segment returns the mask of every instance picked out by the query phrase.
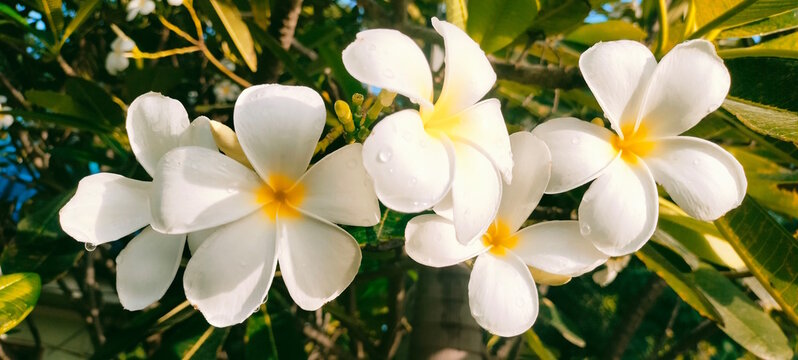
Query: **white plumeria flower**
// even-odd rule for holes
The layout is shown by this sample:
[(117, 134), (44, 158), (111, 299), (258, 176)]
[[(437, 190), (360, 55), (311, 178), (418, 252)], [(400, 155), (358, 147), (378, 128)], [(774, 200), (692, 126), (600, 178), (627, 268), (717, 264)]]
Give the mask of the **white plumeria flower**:
[(114, 75), (125, 70), (129, 65), (129, 60), (125, 55), (126, 52), (132, 51), (135, 46), (133, 40), (127, 37), (117, 37), (111, 44), (112, 51), (108, 53), (105, 63), (106, 70), (109, 74)]
[[(161, 298), (172, 282), (180, 263), (186, 238), (185, 234), (171, 235), (159, 233), (148, 226), (152, 221), (149, 200), (152, 183), (127, 178), (120, 175), (108, 173), (99, 173), (82, 178), (76, 193), (60, 211), (60, 223), (65, 233), (79, 241), (87, 244), (87, 248), (116, 240), (143, 228), (141, 232), (129, 242), (117, 257), (117, 290), (121, 304), (128, 310), (141, 310)], [(188, 114), (180, 102), (156, 93), (148, 93), (138, 97), (131, 103), (127, 114), (126, 127), (132, 151), (143, 168), (152, 176), (159, 159), (170, 150), (183, 145), (202, 146), (209, 149), (216, 149), (207, 118), (201, 117), (189, 123)], [(190, 234), (190, 241), (201, 241), (202, 234)]]
[(450, 219), (434, 214), (417, 216), (408, 223), (405, 231), (407, 253), (414, 260), (425, 265), (436, 267), (450, 266), (476, 256), (468, 287), (470, 308), (473, 316), (482, 327), (497, 335), (509, 337), (521, 334), (532, 326), (538, 314), (538, 296), (535, 282), (528, 266), (546, 273), (568, 277), (580, 275), (593, 269), (607, 260), (607, 256), (599, 251), (586, 239), (581, 236), (578, 221), (554, 221), (544, 222), (519, 230), (537, 205), (547, 185), (551, 163), (549, 152), (544, 143), (528, 132), (521, 132), (510, 135), (516, 165), (513, 170), (513, 184), (505, 186), (497, 216), (485, 234), (464, 246), (456, 238), (454, 225)]
[(631, 255), (626, 255), (624, 256), (608, 259), (605, 264), (605, 268), (595, 272), (592, 276), (593, 281), (601, 287), (605, 287), (612, 283), (620, 272), (627, 267), (631, 259)]
[(341, 293), (351, 282), (357, 273), (361, 258), (360, 248), (353, 237), (333, 223), (360, 226), (373, 226), (379, 222), (380, 212), (373, 185), (362, 164), (362, 145), (348, 145), (327, 156), (307, 169), (325, 123), (326, 111), (321, 95), (305, 86), (261, 85), (245, 89), (234, 106), (234, 122), (237, 138), (255, 171), (215, 151), (191, 147), (179, 148), (167, 154), (158, 166), (153, 195), (154, 228), (169, 233), (191, 232), (221, 225), (194, 253), (185, 270), (184, 285), (187, 299), (201, 311), (209, 323), (220, 328), (243, 322), (266, 298), (279, 260), (282, 277), (294, 301), (304, 310), (315, 310)]
[(183, 4), (183, 0), (167, 0), (167, 3), (172, 6), (181, 6)]
[(126, 20), (129, 21), (133, 20), (137, 15), (147, 15), (151, 13), (155, 10), (155, 2), (152, 0), (130, 0), (126, 7), (127, 15)]
[(643, 246), (653, 234), (658, 220), (658, 196), (655, 180), (662, 185), (675, 202), (690, 215), (700, 220), (714, 220), (740, 204), (746, 192), (747, 182), (741, 165), (732, 155), (714, 143), (694, 137), (677, 136), (695, 125), (704, 117), (719, 107), (729, 90), (730, 76), (711, 43), (703, 40), (693, 40), (677, 45), (657, 64), (653, 54), (644, 46), (634, 41), (620, 41), (600, 43), (587, 50), (579, 60), (580, 69), (588, 85), (604, 111), (615, 133), (600, 126), (572, 118), (554, 119), (539, 125), (532, 132), (549, 145), (553, 160), (552, 174), (547, 193), (557, 193), (569, 190), (595, 179), (585, 194), (578, 210), (581, 231), (600, 250), (611, 256), (620, 256), (634, 252)]
[(421, 106), (420, 111), (404, 110), (386, 117), (377, 124), (363, 146), (364, 166), (374, 179), (377, 196), (388, 208), (407, 213), (419, 212), (433, 207), (437, 213), (452, 213), (458, 239), (465, 243), (486, 230), (496, 213), (501, 195), (502, 175), (508, 184), (511, 180), (513, 162), (507, 131), (497, 98), (479, 101), (495, 83), (496, 76), (485, 54), (467, 34), (452, 24), (433, 18), (431, 23), (443, 37), (445, 45), (445, 79), (441, 94), (433, 106), (433, 83), (430, 68), (420, 48), (408, 37), (395, 30), (378, 29), (359, 32), (356, 40), (343, 51), (343, 61), (348, 71), (362, 82), (404, 95)]
[(230, 80), (228, 79), (224, 79), (218, 82), (217, 82), (213, 89), (216, 100), (219, 103), (226, 103), (235, 101), (241, 93), (241, 88)]
[[(9, 127), (13, 124), (14, 120), (14, 116), (7, 114), (0, 114), (0, 129), (5, 129)], [(7, 101), (6, 97), (0, 94), (0, 110), (11, 110), (10, 107), (4, 105)]]

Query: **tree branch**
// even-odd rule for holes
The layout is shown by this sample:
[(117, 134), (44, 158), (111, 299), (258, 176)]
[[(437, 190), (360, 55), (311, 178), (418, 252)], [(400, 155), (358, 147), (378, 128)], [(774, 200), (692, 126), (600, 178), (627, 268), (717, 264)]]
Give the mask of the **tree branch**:
[(526, 84), (536, 85), (547, 88), (560, 89), (570, 89), (584, 86), (585, 83), (578, 68), (574, 67), (560, 68), (561, 67), (532, 64), (524, 62), (518, 64), (514, 64), (506, 61), (491, 58), (491, 62), (496, 72), (498, 78), (510, 80)]
[[(276, 38), (282, 48), (286, 50), (290, 49), (292, 44), (303, 1), (301, 0), (283, 0), (275, 3), (271, 18), (271, 22), (269, 26), (268, 32)], [(265, 81), (269, 83), (276, 82), (283, 68), (283, 64), (277, 57), (267, 52), (266, 75)]]
[(666, 286), (666, 282), (658, 276), (654, 275), (641, 292), (638, 298), (637, 306), (633, 308), (622, 317), (613, 336), (614, 340), (611, 346), (608, 350), (606, 358), (613, 360), (619, 360), (626, 350), (632, 338), (643, 321), (644, 317), (654, 305)]

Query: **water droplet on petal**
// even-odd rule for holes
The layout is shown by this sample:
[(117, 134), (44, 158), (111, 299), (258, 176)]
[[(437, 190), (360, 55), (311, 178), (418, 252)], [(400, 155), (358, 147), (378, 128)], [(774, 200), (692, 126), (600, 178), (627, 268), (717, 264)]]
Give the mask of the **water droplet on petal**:
[(580, 139), (576, 137), (575, 137), (571, 139), (571, 143), (574, 144), (578, 144), (580, 141)]
[(231, 187), (226, 189), (227, 193), (231, 194), (235, 192), (235, 189)]
[(592, 230), (591, 228), (588, 224), (584, 223), (580, 224), (580, 233), (584, 236), (586, 236), (590, 234)]
[(413, 177), (412, 177), (410, 181), (411, 185), (415, 185), (417, 182), (418, 181), (417, 178)]
[(389, 150), (383, 150), (378, 153), (378, 161), (383, 163), (387, 162), (391, 159), (392, 155), (392, 152)]
[(90, 243), (86, 242), (85, 244), (84, 242), (84, 247), (86, 251), (92, 252), (92, 251), (96, 250), (97, 246), (97, 245)]
[(699, 165), (700, 161), (697, 159), (695, 159), (692, 161), (693, 165)]

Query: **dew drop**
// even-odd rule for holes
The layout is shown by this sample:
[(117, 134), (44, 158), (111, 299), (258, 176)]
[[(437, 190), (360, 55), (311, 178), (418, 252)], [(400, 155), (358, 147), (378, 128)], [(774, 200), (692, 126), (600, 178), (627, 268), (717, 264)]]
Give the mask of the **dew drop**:
[(417, 201), (413, 201), (413, 206), (418, 206), (419, 204), (419, 202)]
[(226, 189), (227, 193), (231, 194), (235, 192), (235, 189), (231, 187)]
[(378, 161), (384, 163), (388, 162), (391, 158), (392, 156), (392, 152), (389, 150), (383, 150), (379, 152), (378, 157)]
[(92, 251), (96, 250), (97, 246), (97, 245), (86, 242), (85, 244), (84, 242), (84, 247), (86, 251), (92, 252)]
[(394, 169), (393, 168), (389, 168), (388, 172), (391, 173), (395, 172), (394, 171)]
[(574, 144), (578, 144), (580, 141), (580, 139), (576, 137), (575, 137), (571, 139), (571, 143)]
[(580, 233), (584, 236), (588, 235), (590, 234), (592, 230), (590, 226), (588, 224), (584, 223), (580, 225)]
[(415, 185), (417, 182), (417, 178), (413, 177), (412, 177), (410, 181), (411, 186), (412, 185)]
[(698, 159), (695, 159), (692, 161), (693, 165), (699, 165), (699, 163), (700, 163)]

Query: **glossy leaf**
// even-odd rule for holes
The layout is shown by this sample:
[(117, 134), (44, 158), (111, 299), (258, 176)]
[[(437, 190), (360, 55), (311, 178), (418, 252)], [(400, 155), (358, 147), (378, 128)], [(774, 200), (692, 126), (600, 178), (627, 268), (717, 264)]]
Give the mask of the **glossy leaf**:
[(641, 42), (646, 39), (647, 33), (636, 25), (622, 20), (612, 20), (604, 22), (583, 25), (578, 28), (566, 36), (566, 40), (588, 46), (590, 46), (602, 41), (631, 40)]
[(775, 0), (695, 0), (695, 22), (696, 28), (705, 28), (709, 31), (717, 29), (725, 29), (749, 23), (783, 13), (798, 8), (798, 5), (791, 1)]
[(790, 111), (798, 112), (798, 91), (784, 91), (788, 89), (794, 89), (798, 79), (798, 59), (794, 59), (771, 57), (741, 57), (743, 58), (726, 59), (725, 63), (731, 75), (732, 82), (729, 95), (733, 97)]
[(535, 357), (542, 360), (554, 360), (558, 358), (548, 349), (546, 347), (538, 335), (531, 329), (524, 333), (524, 338), (528, 348)]
[(538, 11), (537, 1), (533, 0), (494, 0), (492, 1), (468, 1), (468, 11), (467, 32), (480, 46), (487, 53), (491, 53), (503, 48), (511, 43), (530, 26)]
[(544, 32), (547, 35), (553, 35), (567, 32), (581, 24), (592, 8), (589, 3), (583, 0), (541, 0), (537, 18), (533, 22), (532, 29)]
[(723, 321), (720, 327), (726, 334), (749, 351), (760, 358), (773, 359), (790, 359), (793, 354), (786, 337), (775, 321), (769, 316), (730, 280), (709, 266), (705, 266), (693, 273), (695, 282), (713, 305), (720, 315)]
[(766, 207), (787, 216), (793, 216), (798, 213), (798, 193), (794, 190), (794, 186), (798, 185), (798, 172), (792, 171), (765, 157), (757, 155), (741, 147), (727, 148), (743, 166), (748, 182), (748, 194)]
[(33, 309), (37, 302), (41, 291), (41, 281), (39, 276), (35, 273), (18, 273), (0, 276), (0, 334), (4, 334), (25, 319)]
[(659, 276), (687, 303), (691, 306), (703, 316), (716, 321), (721, 321), (721, 317), (705, 296), (697, 288), (689, 272), (682, 271), (667, 258), (658, 250), (650, 244), (648, 244), (634, 254), (647, 266), (645, 267), (654, 272)]
[(789, 30), (798, 27), (798, 10), (795, 10), (750, 23), (725, 30), (717, 37), (724, 39), (727, 38), (745, 38), (755, 36), (762, 36), (770, 34)]
[(759, 133), (773, 137), (782, 140), (798, 143), (798, 113), (777, 108), (740, 99), (733, 97), (729, 97), (724, 102), (722, 107), (731, 113), (741, 122), (749, 128)]
[(798, 240), (789, 234), (763, 207), (750, 197), (746, 197), (741, 206), (731, 211), (715, 222), (718, 228), (729, 241), (746, 264), (748, 268), (768, 291), (782, 308), (785, 314), (793, 323), (798, 324), (798, 264), (795, 257), (798, 252)]
[(240, 12), (233, 2), (226, 0), (208, 0), (224, 26), (225, 29), (235, 45), (249, 69), (253, 72), (257, 72), (257, 58), (253, 40), (249, 30), (246, 24), (243, 20)]
[(246, 323), (246, 335), (245, 340), (246, 344), (246, 358), (256, 358), (274, 360), (278, 359), (277, 347), (274, 336), (272, 325), (271, 318), (266, 309), (266, 305), (261, 305), (261, 310), (249, 318)]

